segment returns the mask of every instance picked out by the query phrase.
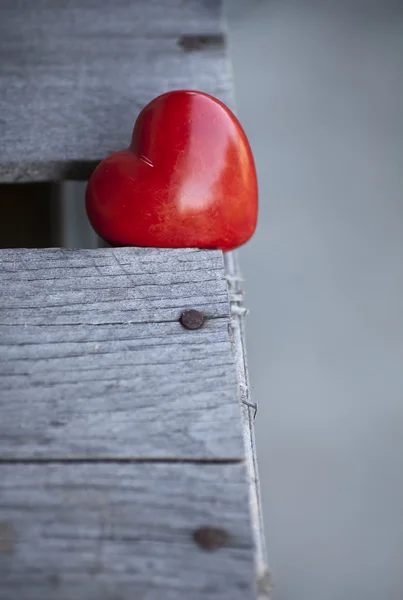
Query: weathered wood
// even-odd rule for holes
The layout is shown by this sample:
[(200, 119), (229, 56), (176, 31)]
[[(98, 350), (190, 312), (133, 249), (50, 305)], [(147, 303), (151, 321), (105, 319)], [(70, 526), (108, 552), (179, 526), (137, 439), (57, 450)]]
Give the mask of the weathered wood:
[(237, 387), (238, 397), (241, 403), (247, 472), (248, 476), (251, 519), (254, 537), (254, 550), (257, 586), (259, 600), (268, 600), (272, 589), (271, 575), (268, 567), (263, 523), (258, 465), (254, 427), (254, 420), (257, 414), (257, 406), (252, 400), (247, 362), (245, 332), (245, 316), (247, 312), (243, 305), (242, 277), (238, 261), (237, 253), (231, 252), (224, 255), (225, 265), (229, 286), (229, 295), (231, 303), (231, 333), (237, 373)]
[[(146, 598), (150, 600), (251, 600), (256, 597), (253, 557), (253, 542), (247, 505), (247, 488), (244, 465), (154, 464), (0, 464), (0, 599), (5, 600), (119, 600)], [(222, 528), (229, 535), (224, 547), (207, 552), (196, 544), (193, 537), (195, 530), (206, 526)]]
[[(0, 252), (0, 276), (3, 284), (0, 289), (0, 390), (1, 396), (0, 457), (108, 457), (197, 459), (210, 458), (215, 460), (241, 458), (244, 454), (240, 429), (240, 415), (235, 396), (236, 386), (235, 370), (228, 330), (229, 307), (222, 253), (193, 250), (164, 250), (124, 248), (91, 250), (9, 250)], [(202, 310), (208, 317), (202, 330), (187, 331), (178, 323), (181, 312), (188, 308)]]
[[(0, 600), (48, 598), (74, 599), (179, 598), (256, 598), (255, 579), (261, 596), (267, 598), (267, 575), (261, 524), (253, 423), (244, 350), (242, 310), (232, 253), (225, 257), (231, 283), (231, 320), (221, 254), (213, 252), (111, 249), (93, 253), (50, 251), (2, 253), (0, 315), (0, 491)], [(0, 7), (0, 99), (1, 121), (0, 180), (13, 181), (85, 178), (105, 155), (128, 144), (133, 123), (140, 109), (157, 94), (177, 88), (202, 89), (233, 107), (220, 0), (106, 0), (101, 3), (96, 0), (4, 0)], [(230, 546), (210, 555), (195, 545), (191, 534), (198, 525), (222, 525), (232, 534)], [(210, 316), (202, 330), (190, 332), (180, 328), (177, 320), (183, 308), (199, 308)], [(244, 445), (241, 437), (238, 400), (243, 403)]]
[(230, 81), (225, 50), (225, 30), (221, 18), (221, 0), (102, 0), (2, 0), (0, 8), (0, 139), (0, 181), (22, 181), (68, 179), (87, 179), (97, 162), (108, 154), (129, 144), (132, 127), (141, 108), (158, 94), (175, 89), (201, 89), (230, 104)]
[[(0, 599), (36, 600), (57, 597), (65, 600), (127, 598), (256, 599), (256, 542), (250, 520), (249, 493), (240, 418), (229, 315), (227, 281), (221, 252), (212, 251), (123, 248), (98, 250), (9, 250), (0, 252), (0, 276), (3, 282), (0, 298), (1, 377), (0, 470)], [(199, 547), (192, 536), (197, 527), (221, 527), (229, 536), (225, 546), (211, 553)], [(185, 308), (202, 309), (208, 317), (203, 329), (192, 331), (184, 330), (177, 319)], [(115, 301), (123, 304), (115, 316)], [(130, 310), (124, 312), (125, 293)], [(109, 322), (99, 315), (110, 312)]]

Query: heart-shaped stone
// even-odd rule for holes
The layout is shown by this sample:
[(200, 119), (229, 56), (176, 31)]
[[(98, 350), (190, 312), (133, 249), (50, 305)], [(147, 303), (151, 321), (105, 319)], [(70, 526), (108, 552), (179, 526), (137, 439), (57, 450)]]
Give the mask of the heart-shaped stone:
[(193, 91), (172, 91), (156, 98), (142, 110), (135, 124), (130, 148), (115, 153), (103, 160), (95, 170), (88, 183), (86, 195), (87, 213), (94, 228), (100, 236), (113, 245), (122, 245), (156, 247), (192, 247), (231, 250), (245, 243), (254, 233), (257, 221), (258, 195), (256, 172), (252, 152), (246, 136), (239, 122), (230, 110), (218, 100), (204, 93)]

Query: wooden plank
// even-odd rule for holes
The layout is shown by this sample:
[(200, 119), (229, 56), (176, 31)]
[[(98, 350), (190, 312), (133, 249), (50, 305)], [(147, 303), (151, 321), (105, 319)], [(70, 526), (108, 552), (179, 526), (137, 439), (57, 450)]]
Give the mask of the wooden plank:
[(257, 412), (257, 405), (253, 402), (249, 377), (246, 350), (245, 327), (245, 317), (248, 311), (243, 305), (243, 299), (242, 276), (236, 251), (224, 254), (225, 265), (229, 287), (229, 295), (231, 306), (231, 334), (236, 365), (237, 377), (237, 387), (238, 397), (242, 407), (242, 416), (246, 463), (249, 488), (249, 498), (252, 526), (254, 538), (254, 551), (257, 587), (259, 600), (269, 600), (273, 587), (272, 578), (268, 566), (262, 511), (259, 475), (255, 437), (254, 422)]
[(230, 80), (225, 49), (225, 29), (221, 19), (221, 0), (102, 0), (3, 0), (0, 9), (0, 35), (2, 42), (0, 49), (0, 133), (2, 144), (0, 159), (0, 181), (23, 181), (69, 179), (87, 179), (97, 162), (108, 154), (129, 145), (133, 124), (142, 107), (160, 93), (180, 88), (201, 89), (230, 104)]
[[(25, 496), (30, 499), (37, 489), (45, 513), (48, 507), (41, 492), (41, 469), (55, 468), (63, 485), (73, 487), (85, 465), (116, 469), (143, 466), (151, 476), (155, 466), (178, 468), (181, 474), (190, 466), (200, 468), (196, 480), (215, 466), (218, 482), (226, 479), (220, 469), (235, 465), (249, 482), (244, 491), (243, 515), (250, 515), (253, 553), (249, 551), (249, 560), (257, 575), (248, 580), (251, 591), (257, 582), (260, 598), (268, 598), (269, 585), (262, 531), (259, 491), (253, 429), (253, 408), (249, 396), (243, 334), (243, 313), (235, 254), (225, 255), (226, 275), (221, 253), (212, 251), (124, 248), (93, 251), (45, 250), (1, 251), (0, 270), (4, 283), (0, 298), (1, 376), (0, 479), (8, 490), (24, 466)], [(52, 582), (70, 581), (57, 597), (72, 598), (85, 589), (85, 597), (98, 597), (105, 580), (121, 599), (128, 597), (132, 582), (121, 570), (106, 573), (100, 568), (94, 583), (93, 573), (81, 574), (80, 584), (72, 583), (65, 565), (56, 577), (54, 567), (45, 560), (37, 591), (38, 598), (55, 592)], [(209, 317), (203, 329), (191, 332), (183, 329), (177, 321), (183, 308), (201, 308)], [(8, 501), (0, 500), (0, 549), (13, 547), (15, 525), (10, 523)], [(32, 547), (42, 547), (43, 527), (36, 537), (26, 538), (24, 559)], [(17, 560), (11, 588), (26, 593)], [(215, 507), (217, 492), (213, 483), (204, 490)], [(25, 503), (16, 521), (29, 522), (29, 509)], [(160, 503), (158, 483), (154, 480), (146, 484)], [(114, 544), (124, 543), (131, 553), (134, 542), (117, 535)], [(243, 404), (244, 446), (242, 442), (238, 398)], [(217, 573), (227, 573), (221, 554), (215, 563)], [(88, 556), (83, 546), (74, 546), (74, 555)], [(143, 578), (144, 588), (154, 592), (146, 573)], [(126, 293), (131, 308), (122, 319)], [(138, 558), (135, 554), (130, 568), (139, 572)], [(48, 524), (59, 522), (54, 513), (48, 512)], [(238, 572), (238, 564), (230, 563), (227, 571)], [(193, 596), (187, 589), (183, 597), (198, 598), (198, 589)], [(203, 583), (203, 594), (216, 584)], [(227, 279), (230, 284), (231, 314), (228, 302)], [(185, 488), (194, 489), (193, 474)], [(88, 472), (88, 486), (97, 478)], [(76, 511), (80, 511), (83, 503), (76, 499)], [(107, 322), (102, 316), (106, 310), (111, 316)], [(235, 597), (227, 572), (231, 597)], [(115, 314), (115, 302), (123, 304)], [(164, 527), (170, 528), (168, 512)], [(195, 507), (188, 505), (189, 516)], [(104, 510), (111, 511), (109, 501)], [(32, 566), (32, 574), (40, 567)], [(235, 379), (234, 354), (237, 366)]]
[[(2, 600), (122, 600), (143, 598), (149, 600), (251, 600), (256, 598), (253, 555), (253, 542), (248, 511), (248, 491), (243, 465), (157, 464), (0, 464), (0, 596)], [(223, 529), (223, 547), (207, 551), (194, 542), (194, 531), (205, 526)]]
[[(226, 406), (227, 400), (218, 399), (223, 380), (229, 384), (228, 365), (216, 362), (217, 344), (228, 344), (228, 304), (218, 298), (205, 329), (197, 333), (206, 335), (205, 342), (214, 346), (211, 355), (200, 357), (190, 341), (186, 348), (193, 351), (194, 363), (182, 374), (179, 356), (166, 395), (160, 394), (158, 407), (165, 417), (159, 427), (153, 421), (158, 420), (159, 411), (146, 412), (133, 401), (130, 386), (139, 385), (128, 364), (112, 363), (113, 383), (124, 381), (116, 395), (98, 378), (94, 382), (88, 374), (100, 345), (110, 344), (111, 354), (131, 356), (149, 343), (162, 346), (161, 339), (172, 338), (171, 361), (189, 332), (176, 333), (179, 307), (174, 293), (164, 302), (164, 295), (154, 300), (146, 293), (147, 301), (144, 307), (138, 301), (140, 299), (131, 294), (129, 310), (126, 312), (123, 290), (117, 290), (117, 303), (113, 303), (112, 285), (107, 301), (111, 320), (106, 320), (101, 286), (94, 283), (100, 273), (103, 278), (113, 266), (95, 261), (82, 269), (80, 302), (73, 306), (74, 298), (68, 295), (69, 280), (65, 286), (59, 284), (60, 277), (71, 280), (77, 273), (74, 257), (65, 270), (54, 263), (28, 273), (23, 253), (8, 263), (4, 280), (13, 281), (20, 305), (11, 317), (13, 306), (8, 304), (6, 321), (0, 326), (0, 340), (14, 338), (8, 345), (8, 362), (19, 363), (22, 347), (26, 353), (23, 360), (32, 367), (28, 380), (36, 393), (35, 407), (28, 402), (29, 392), (25, 391), (23, 417), (18, 424), (17, 411), (9, 404), (4, 414), (15, 412), (11, 427), (0, 427), (0, 438), (14, 431), (16, 445), (26, 444), (16, 459), (6, 443), (2, 461), (12, 461), (0, 467), (11, 469), (8, 479), (13, 481), (15, 469), (24, 467), (27, 489), (40, 479), (33, 467), (47, 468), (46, 461), (60, 461), (60, 481), (68, 481), (66, 468), (81, 467), (76, 461), (104, 461), (96, 465), (114, 470), (123, 465), (106, 460), (174, 462), (180, 473), (195, 465), (185, 461), (207, 461), (197, 465), (203, 474), (213, 467), (212, 462), (224, 460), (232, 463), (245, 455), (243, 447), (239, 453), (239, 423)], [(233, 107), (223, 25), (220, 18), (221, 1), (143, 0), (135, 3), (128, 0), (4, 0), (0, 7), (0, 35), (3, 43), (0, 50), (0, 109), (6, 117), (1, 122), (0, 181), (48, 180), (61, 178), (86, 178), (97, 162), (110, 152), (127, 145), (134, 120), (144, 104), (156, 95), (170, 89), (193, 88), (209, 92)], [(242, 307), (239, 302), (238, 283), (233, 283), (231, 328), (230, 329), (237, 366), (238, 398), (242, 403), (259, 597), (266, 598), (268, 591), (253, 429), (244, 347)], [(46, 364), (62, 369), (65, 359), (85, 359), (84, 370), (75, 370), (87, 390), (91, 382), (105, 399), (97, 422), (95, 413), (78, 406), (71, 393), (73, 408), (81, 414), (78, 448), (65, 443), (65, 453), (47, 455), (46, 446), (53, 452), (58, 447), (51, 439), (58, 427), (59, 440), (74, 435), (66, 394)], [(100, 598), (101, 582), (107, 579), (97, 573), (97, 590), (86, 576), (76, 585), (72, 596), (57, 585), (61, 578), (47, 571), (48, 578), (36, 597), (77, 597), (77, 586), (85, 598)], [(117, 438), (121, 427), (129, 436), (127, 423), (116, 428), (111, 416), (120, 413), (110, 408), (116, 399), (127, 393), (120, 408), (129, 421), (141, 408), (143, 419), (136, 419), (127, 453), (121, 454)], [(125, 586), (122, 570), (113, 573), (108, 581), (108, 598), (133, 597), (132, 585)], [(187, 405), (188, 415), (182, 415), (186, 393), (199, 402), (202, 394), (191, 396), (198, 382), (201, 389), (207, 379), (217, 395), (211, 404), (211, 395), (206, 387), (207, 395), (190, 417), (192, 408)], [(158, 370), (145, 372), (142, 362), (134, 362), (141, 381), (148, 377), (151, 385), (137, 388), (149, 404), (148, 389), (159, 376)], [(14, 546), (14, 529), (7, 520), (0, 524), (0, 551)], [(154, 257), (143, 271), (129, 274), (133, 282), (143, 273), (164, 273), (164, 261)], [(142, 429), (148, 427), (153, 431), (159, 453), (150, 456)], [(141, 594), (146, 597), (181, 597), (161, 592), (165, 573), (162, 576), (159, 594), (147, 593), (153, 579), (148, 571), (144, 579), (149, 578)], [(228, 597), (209, 581), (203, 584), (203, 597)], [(60, 389), (60, 397), (52, 397), (52, 391), (41, 401), (42, 377), (48, 377), (46, 389)], [(83, 454), (83, 436), (105, 429)], [(233, 576), (239, 571), (234, 562), (228, 567), (229, 597), (238, 597), (231, 588)], [(67, 352), (58, 363), (50, 362), (56, 357), (47, 344), (63, 347)], [(239, 276), (230, 254), (225, 257), (231, 282)], [(22, 584), (24, 574), (21, 569), (18, 598), (34, 597)], [(43, 284), (56, 303), (43, 308)], [(30, 427), (35, 408), (46, 404), (54, 418), (45, 409)], [(29, 344), (46, 352), (41, 358), (29, 350)], [(121, 287), (126, 273), (112, 273)], [(209, 568), (223, 569), (222, 555)], [(83, 352), (78, 358), (71, 351), (78, 343)], [(218, 480), (222, 482), (221, 465), (214, 463)], [(177, 400), (167, 407), (162, 406), (168, 396)], [(24, 288), (32, 294), (32, 305), (22, 292)], [(182, 597), (200, 598), (188, 590)], [(27, 440), (27, 431), (36, 430), (32, 440)], [(41, 465), (28, 465), (24, 461), (43, 461)], [(18, 371), (15, 375), (20, 381), (27, 373)], [(43, 280), (35, 287), (31, 285), (37, 276)], [(206, 371), (211, 375), (203, 380), (199, 371)], [(150, 474), (156, 463), (146, 462)], [(144, 452), (136, 453), (136, 439)], [(80, 382), (67, 380), (67, 388)], [(18, 282), (11, 271), (20, 271)], [(186, 564), (186, 553), (177, 567)], [(176, 271), (180, 275), (184, 265), (177, 265)], [(121, 381), (119, 367), (126, 368)], [(217, 496), (214, 486), (209, 484), (214, 498)], [(192, 490), (191, 478), (184, 487)], [(191, 283), (174, 280), (173, 285)], [(241, 596), (248, 599), (247, 586)], [(10, 379), (14, 376), (8, 372), (3, 373)], [(94, 342), (93, 348), (82, 344)]]
[[(122, 248), (91, 250), (5, 250), (0, 253), (0, 271), (3, 284), (0, 290), (0, 391), (2, 399), (0, 427), (0, 457), (96, 457), (233, 459), (243, 457), (239, 407), (236, 400), (236, 377), (228, 327), (229, 305), (222, 253), (213, 251)], [(181, 312), (189, 308), (200, 310), (207, 316), (205, 327), (195, 331), (186, 330), (178, 323)]]

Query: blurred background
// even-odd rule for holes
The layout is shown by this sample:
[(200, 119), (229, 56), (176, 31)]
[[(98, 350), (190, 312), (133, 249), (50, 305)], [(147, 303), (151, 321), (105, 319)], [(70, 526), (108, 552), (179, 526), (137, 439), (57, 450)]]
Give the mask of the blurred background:
[(227, 1), (227, 11), (238, 115), (248, 134), (255, 155), (259, 177), (261, 206), (258, 233), (240, 254), (246, 285), (248, 359), (254, 398), (259, 404), (256, 426), (268, 555), (275, 585), (273, 600), (403, 599), (403, 4), (386, 0), (297, 0)]

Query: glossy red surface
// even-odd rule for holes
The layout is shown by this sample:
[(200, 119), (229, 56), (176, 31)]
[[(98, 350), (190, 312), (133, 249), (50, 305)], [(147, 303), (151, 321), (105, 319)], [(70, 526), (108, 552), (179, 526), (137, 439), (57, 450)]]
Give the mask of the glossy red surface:
[(252, 153), (244, 131), (233, 113), (218, 100), (204, 93), (191, 91), (172, 91), (156, 98), (142, 110), (135, 124), (130, 147), (105, 158), (95, 170), (88, 183), (86, 195), (87, 212), (92, 225), (99, 235), (113, 245), (123, 245), (157, 247), (192, 247), (231, 250), (243, 244), (254, 234), (257, 220), (258, 194), (256, 173)]

